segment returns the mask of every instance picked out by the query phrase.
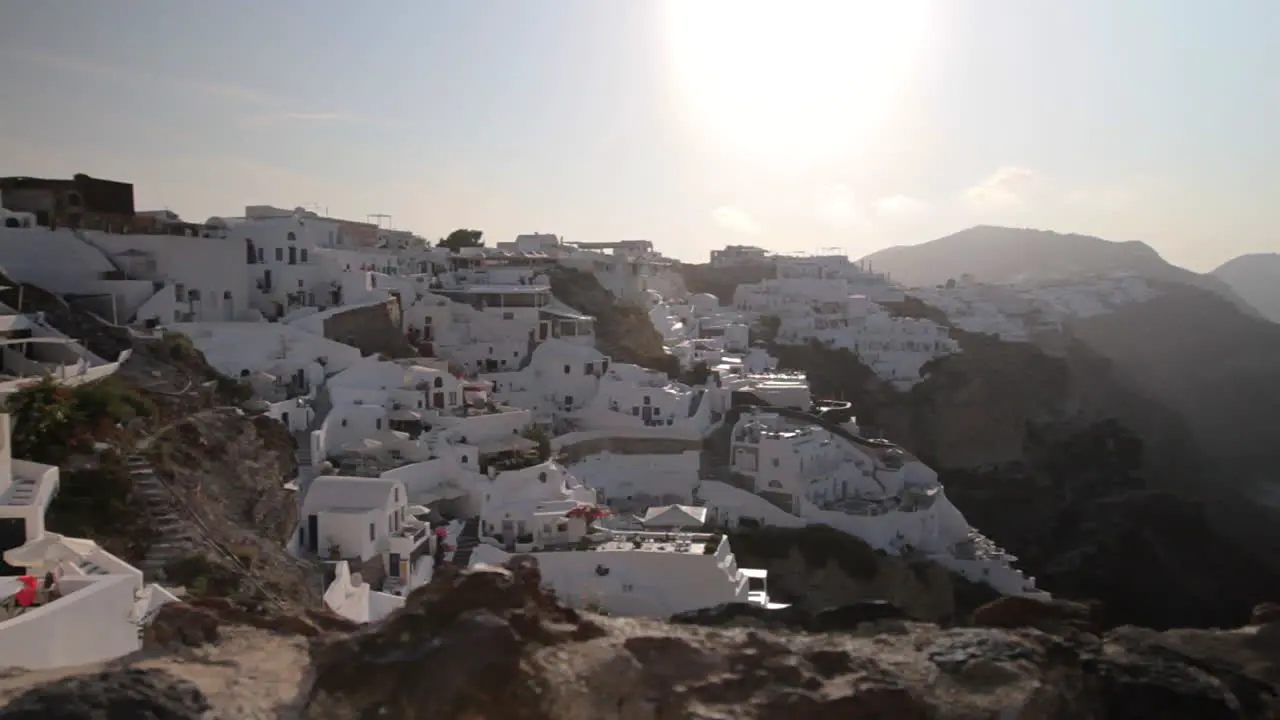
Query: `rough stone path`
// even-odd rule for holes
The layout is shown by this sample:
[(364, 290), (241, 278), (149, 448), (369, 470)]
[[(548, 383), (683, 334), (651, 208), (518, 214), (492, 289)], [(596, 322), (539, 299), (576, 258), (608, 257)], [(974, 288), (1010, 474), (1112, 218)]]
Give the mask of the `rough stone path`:
[(169, 491), (157, 476), (148, 459), (140, 455), (131, 455), (126, 460), (128, 469), (133, 481), (135, 491), (142, 497), (157, 536), (148, 549), (146, 555), (138, 566), (143, 572), (145, 581), (152, 582), (164, 579), (163, 570), (167, 565), (187, 554), (194, 543), (189, 524), (182, 517)]

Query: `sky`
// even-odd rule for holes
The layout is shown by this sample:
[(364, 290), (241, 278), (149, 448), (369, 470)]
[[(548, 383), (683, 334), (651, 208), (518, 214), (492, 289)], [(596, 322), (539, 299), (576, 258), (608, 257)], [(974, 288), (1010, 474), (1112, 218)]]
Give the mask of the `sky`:
[(1273, 69), (1280, 67), (1280, 4), (1270, 0), (936, 0), (386, 0), (366, 4), (324, 0), (0, 0), (0, 175), (67, 176), (76, 172), (134, 183), (137, 209), (172, 209), (191, 221), (242, 214), (246, 204), (306, 207), (349, 220), (385, 213), (385, 223), (436, 238), (457, 227), (481, 228), (492, 242), (524, 232), (552, 232), (570, 241), (649, 239), (665, 254), (692, 262), (727, 244), (755, 244), (779, 252), (843, 252), (855, 258), (887, 246), (924, 242), (978, 224), (1029, 227), (1148, 242), (1171, 262), (1202, 272), (1245, 252), (1280, 252), (1280, 86)]

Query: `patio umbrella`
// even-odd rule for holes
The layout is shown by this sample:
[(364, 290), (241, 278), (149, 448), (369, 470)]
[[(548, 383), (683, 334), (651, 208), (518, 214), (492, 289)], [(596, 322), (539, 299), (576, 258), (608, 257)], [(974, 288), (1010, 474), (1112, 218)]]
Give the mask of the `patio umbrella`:
[(18, 547), (4, 552), (3, 556), (6, 563), (16, 567), (39, 568), (52, 568), (64, 562), (79, 562), (97, 550), (97, 544), (91, 540), (67, 537), (57, 533), (45, 532), (40, 536)]

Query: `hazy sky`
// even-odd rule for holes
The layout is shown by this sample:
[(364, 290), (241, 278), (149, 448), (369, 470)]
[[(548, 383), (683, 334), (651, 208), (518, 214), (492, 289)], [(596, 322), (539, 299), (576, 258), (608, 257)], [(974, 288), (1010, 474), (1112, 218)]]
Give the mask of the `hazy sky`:
[(1273, 0), (827, 0), (382, 0), (365, 4), (324, 0), (0, 0), (0, 175), (64, 176), (77, 172), (134, 182), (139, 209), (172, 208), (190, 220), (241, 213), (244, 204), (316, 205), (339, 217), (392, 214), (392, 224), (435, 237), (461, 226), (481, 228), (494, 241), (537, 230), (584, 241), (647, 238), (669, 255), (702, 262), (715, 247), (744, 241), (784, 252), (839, 248), (856, 257), (888, 245), (918, 243), (979, 223), (1036, 227), (1148, 242), (1173, 262), (1202, 271), (1243, 252), (1280, 251), (1280, 43), (1280, 3)]

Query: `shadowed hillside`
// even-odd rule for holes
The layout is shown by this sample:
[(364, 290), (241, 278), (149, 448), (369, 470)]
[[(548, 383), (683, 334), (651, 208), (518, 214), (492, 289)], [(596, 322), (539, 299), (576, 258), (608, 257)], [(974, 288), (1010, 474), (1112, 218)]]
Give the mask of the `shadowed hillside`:
[(1260, 253), (1241, 256), (1230, 261), (1217, 268), (1211, 274), (1230, 285), (1239, 296), (1255, 308), (1265, 317), (1276, 322), (1280, 322), (1280, 253)]

